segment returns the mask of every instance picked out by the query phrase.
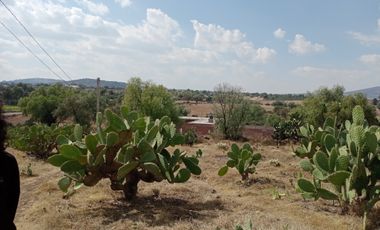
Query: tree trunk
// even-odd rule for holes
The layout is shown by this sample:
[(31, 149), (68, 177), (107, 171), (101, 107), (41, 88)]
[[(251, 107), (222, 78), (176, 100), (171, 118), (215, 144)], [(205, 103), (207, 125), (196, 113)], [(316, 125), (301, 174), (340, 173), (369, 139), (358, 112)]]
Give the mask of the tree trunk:
[(139, 175), (137, 170), (132, 170), (134, 171), (130, 172), (126, 178), (126, 182), (124, 184), (124, 189), (123, 189), (125, 198), (128, 202), (129, 201), (133, 200), (136, 196), (138, 188), (137, 186), (139, 181), (140, 181)]

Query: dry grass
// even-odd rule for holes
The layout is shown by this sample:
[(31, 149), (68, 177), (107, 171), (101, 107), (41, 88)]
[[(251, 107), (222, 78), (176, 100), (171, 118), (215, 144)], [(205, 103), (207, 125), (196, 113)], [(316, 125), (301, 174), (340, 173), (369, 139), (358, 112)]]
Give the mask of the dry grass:
[[(182, 148), (193, 152), (199, 148), (203, 150), (204, 154), (201, 160), (201, 165), (203, 172), (201, 176), (192, 177), (188, 183), (182, 184), (154, 183), (150, 184), (140, 183), (138, 198), (132, 203), (124, 202), (122, 193), (109, 190), (109, 181), (103, 181), (94, 187), (81, 189), (69, 199), (62, 199), (62, 194), (55, 185), (61, 174), (57, 169), (45, 163), (37, 161), (32, 161), (32, 169), (38, 175), (34, 177), (22, 177), (22, 194), (20, 204), (16, 218), (16, 223), (19, 229), (37, 230), (52, 229), (192, 229), (207, 229), (214, 230), (218, 227), (222, 229), (233, 229), (236, 224), (243, 224), (250, 220), (256, 229), (359, 229), (361, 221), (359, 217), (338, 215), (338, 208), (331, 203), (322, 201), (314, 202), (302, 200), (294, 190), (292, 183), (295, 179), (295, 174), (300, 171), (297, 165), (298, 160), (291, 155), (288, 147), (256, 146), (265, 157), (258, 167), (257, 174), (253, 175), (250, 185), (243, 185), (238, 174), (232, 170), (224, 177), (217, 176), (217, 171), (226, 161), (225, 153), (217, 148), (216, 142), (210, 142)], [(20, 152), (10, 149), (9, 151), (15, 155), (20, 163), (21, 167), (28, 164), (31, 160)], [(272, 200), (272, 192), (274, 188), (287, 195), (278, 200)], [(270, 159), (277, 159), (281, 164), (278, 168), (270, 164)], [(155, 190), (159, 190), (159, 196)]]
[(193, 116), (205, 117), (209, 114), (213, 112), (213, 104), (211, 103), (199, 103), (191, 102), (187, 103), (183, 102), (181, 104), (185, 107), (187, 111), (189, 111), (188, 117), (189, 116)]

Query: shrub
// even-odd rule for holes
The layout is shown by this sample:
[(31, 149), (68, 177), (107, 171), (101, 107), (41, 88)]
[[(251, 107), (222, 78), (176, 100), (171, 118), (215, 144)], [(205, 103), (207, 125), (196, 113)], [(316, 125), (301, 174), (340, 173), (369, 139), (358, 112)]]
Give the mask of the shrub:
[(185, 139), (184, 143), (191, 146), (194, 144), (198, 142), (198, 136), (195, 130), (194, 129), (191, 129), (187, 130), (184, 134), (184, 141)]
[(73, 126), (64, 126), (60, 127), (55, 125), (50, 126), (43, 124), (34, 124), (30, 126), (19, 126), (13, 127), (8, 130), (8, 145), (18, 150), (27, 152), (29, 154), (38, 158), (45, 159), (49, 157), (54, 149), (57, 147), (56, 142), (56, 138), (60, 135), (69, 135), (73, 131)]
[(253, 174), (256, 170), (256, 166), (259, 162), (261, 159), (261, 155), (258, 153), (254, 153), (252, 147), (247, 143), (246, 142), (241, 149), (235, 144), (234, 143), (231, 147), (231, 151), (227, 153), (229, 159), (226, 164), (226, 165), (221, 168), (218, 173), (219, 176), (223, 176), (228, 172), (228, 168), (236, 168), (241, 176), (243, 181), (247, 180), (249, 178), (249, 174)]
[(185, 152), (175, 149), (171, 154), (167, 147), (179, 145), (184, 143), (184, 137), (176, 132), (175, 126), (166, 115), (159, 120), (151, 121), (149, 117), (141, 117), (136, 111), (129, 112), (126, 107), (122, 107), (121, 111), (122, 117), (109, 110), (105, 111), (107, 126), (103, 128), (103, 114), (98, 112), (96, 121), (97, 133), (87, 135), (83, 138), (81, 126), (77, 125), (74, 130), (75, 141), (73, 142), (63, 136), (58, 137), (59, 153), (47, 159), (53, 165), (59, 168), (65, 173), (63, 178), (58, 183), (61, 190), (67, 192), (71, 186), (79, 186), (83, 184), (87, 186), (94, 186), (103, 178), (111, 179), (111, 190), (123, 190), (126, 200), (132, 200), (137, 195), (137, 186), (140, 180), (146, 182), (158, 182), (166, 180), (170, 183), (184, 183), (190, 178), (191, 174), (200, 175), (201, 171), (198, 165), (201, 154), (200, 149), (195, 156), (190, 156)]
[(298, 129), (299, 129), (302, 123), (301, 118), (296, 116), (292, 116), (289, 120), (285, 121), (281, 121), (272, 127), (275, 129), (272, 135), (272, 138), (277, 141), (277, 145), (279, 145), (284, 142), (286, 141), (290, 141), (297, 142), (299, 139)]
[[(311, 125), (304, 126), (299, 129), (302, 135), (302, 145), (296, 149), (295, 154), (300, 157), (305, 158), (300, 163), (301, 168), (312, 175), (313, 179), (312, 181), (302, 178), (298, 179), (297, 188), (304, 198), (338, 200), (344, 211), (348, 207), (356, 209), (359, 213), (364, 215), (363, 222), (363, 228), (365, 228), (367, 214), (380, 199), (380, 129), (377, 125), (369, 127), (364, 119), (364, 111), (360, 106), (356, 106), (352, 112), (352, 123), (347, 120), (344, 125), (339, 127), (336, 120), (326, 119), (323, 127), (316, 129)], [(324, 185), (329, 183), (329, 187)]]

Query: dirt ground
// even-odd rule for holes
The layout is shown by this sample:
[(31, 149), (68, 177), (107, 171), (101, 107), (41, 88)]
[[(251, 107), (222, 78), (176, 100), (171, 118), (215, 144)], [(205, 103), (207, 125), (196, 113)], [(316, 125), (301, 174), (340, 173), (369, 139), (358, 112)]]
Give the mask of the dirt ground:
[[(189, 102), (179, 101), (178, 103), (184, 106), (189, 112), (189, 116), (195, 115), (196, 116), (205, 117), (209, 114), (213, 112), (213, 107), (215, 106), (211, 103), (207, 103), (201, 102), (197, 103), (193, 102)], [(262, 108), (269, 112), (272, 112), (274, 108), (271, 104), (276, 101), (272, 100), (266, 100), (262, 98), (258, 97), (250, 97), (249, 99), (261, 105)], [(294, 100), (290, 101), (284, 101), (282, 102), (289, 103), (294, 103), (298, 105), (302, 104), (302, 100)]]
[[(250, 183), (243, 185), (237, 172), (230, 170), (224, 178), (217, 175), (217, 171), (227, 160), (226, 153), (219, 149), (214, 141), (210, 140), (206, 143), (198, 144), (192, 147), (182, 146), (182, 149), (192, 152), (199, 148), (203, 150), (203, 155), (201, 159), (202, 175), (193, 177), (185, 184), (151, 183), (140, 183), (137, 199), (130, 203), (124, 202), (122, 192), (115, 192), (109, 189), (109, 181), (104, 180), (94, 187), (83, 187), (76, 193), (68, 199), (63, 199), (63, 193), (57, 188), (57, 182), (62, 174), (58, 169), (43, 162), (32, 159), (21, 152), (11, 149), (7, 150), (17, 157), (20, 165), (20, 170), (25, 170), (30, 162), (34, 176), (30, 177), (23, 175), (21, 179), (21, 199), (15, 222), (19, 230), (70, 229), (191, 229), (197, 230), (202, 229), (210, 230), (221, 229), (234, 229), (236, 224), (243, 224), (251, 221), (255, 229), (335, 229), (360, 229), (361, 219), (358, 217), (338, 214), (340, 209), (331, 202), (319, 201), (304, 201), (295, 191), (293, 184), (299, 171), (298, 159), (293, 157), (289, 147), (277, 147), (255, 145), (265, 158), (259, 163), (256, 174), (252, 175)], [(283, 198), (274, 200), (273, 195), (274, 190), (284, 194)], [(280, 162), (280, 166), (276, 167), (270, 164), (270, 159), (276, 159)], [(225, 141), (228, 145), (232, 143)]]

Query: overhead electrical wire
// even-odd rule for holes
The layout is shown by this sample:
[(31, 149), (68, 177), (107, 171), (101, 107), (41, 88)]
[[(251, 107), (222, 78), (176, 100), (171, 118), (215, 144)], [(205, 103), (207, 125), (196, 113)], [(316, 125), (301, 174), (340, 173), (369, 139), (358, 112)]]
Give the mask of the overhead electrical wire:
[(67, 84), (65, 79), (64, 79), (53, 70), (51, 69), (49, 65), (48, 65), (37, 55), (19, 38), (18, 37), (13, 31), (9, 28), (0, 20), (0, 24), (12, 35), (19, 41), (22, 46), (23, 46), (42, 64), (52, 73), (57, 77), (63, 81), (63, 83)]
[[(33, 40), (38, 46), (50, 59), (61, 71), (68, 79), (72, 81), (72, 79), (66, 72), (55, 60), (42, 46), (38, 41), (26, 27), (18, 18), (12, 11), (3, 1), (4, 0), (0, 0), (0, 1), (2, 4), (9, 12), (15, 19), (23, 28), (25, 31)], [(63, 80), (60, 76), (59, 78)], [(2, 22), (3, 26), (5, 25)], [(19, 41), (21, 40), (19, 39), (18, 39)], [(14, 34), (13, 32), (12, 34)]]

